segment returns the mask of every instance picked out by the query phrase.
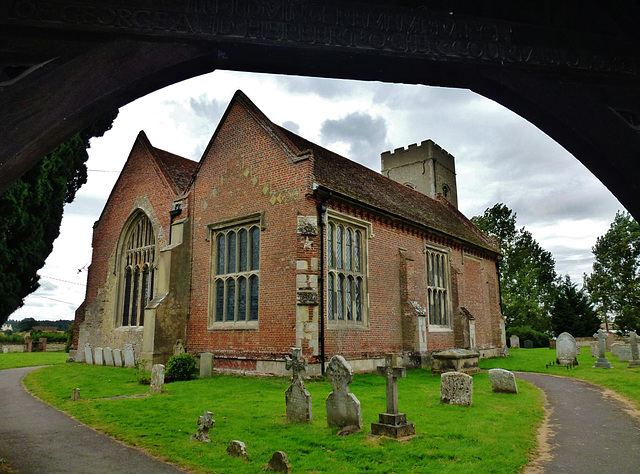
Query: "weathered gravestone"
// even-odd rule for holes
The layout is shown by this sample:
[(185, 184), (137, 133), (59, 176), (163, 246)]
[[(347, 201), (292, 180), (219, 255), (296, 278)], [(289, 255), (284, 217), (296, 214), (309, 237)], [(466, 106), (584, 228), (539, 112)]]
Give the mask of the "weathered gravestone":
[(209, 352), (205, 352), (200, 355), (200, 378), (208, 378), (212, 377), (213, 365), (213, 354)]
[(113, 349), (114, 365), (117, 367), (123, 367), (122, 351), (119, 349)]
[(569, 332), (563, 332), (557, 337), (556, 344), (556, 359), (558, 364), (565, 365), (577, 363), (577, 357), (578, 353), (577, 348), (578, 347), (574, 337)]
[(631, 331), (630, 334), (631, 359), (629, 363), (628, 367), (640, 367), (640, 359), (638, 345), (638, 337), (636, 331)]
[(628, 345), (623, 345), (618, 348), (618, 360), (621, 362), (629, 362), (631, 359), (631, 347)]
[(592, 336), (598, 340), (598, 358), (596, 362), (593, 367), (596, 368), (604, 368), (608, 369), (612, 368), (612, 367), (605, 355), (607, 335), (602, 329), (598, 329), (600, 330)]
[(197, 432), (191, 436), (191, 439), (203, 442), (210, 442), (209, 434), (209, 430), (215, 425), (215, 421), (212, 417), (214, 413), (209, 411), (204, 411), (203, 415), (199, 417), (197, 423), (199, 427)]
[(72, 391), (72, 401), (79, 401), (80, 399), (80, 388), (74, 388)]
[(10, 351), (9, 350), (8, 347), (3, 347), (3, 353), (6, 354)]
[(510, 393), (518, 394), (515, 375), (510, 371), (502, 369), (497, 368), (495, 369), (489, 369), (489, 377), (493, 392)]
[(93, 356), (90, 344), (86, 343), (84, 348), (85, 356), (85, 360), (86, 364), (93, 365)]
[(161, 364), (153, 364), (151, 374), (151, 378), (150, 393), (162, 393), (165, 381), (165, 366)]
[(114, 362), (113, 353), (112, 349), (109, 347), (105, 347), (103, 351), (104, 363), (107, 366), (114, 366)]
[(598, 341), (591, 341), (590, 344), (590, 349), (591, 357), (598, 357), (598, 348), (599, 344)]
[(94, 353), (94, 364), (100, 366), (104, 365), (103, 364), (103, 348), (101, 347), (96, 347)]
[(623, 343), (619, 342), (615, 342), (611, 344), (610, 345), (610, 351), (612, 356), (614, 357), (618, 357), (620, 347), (624, 345)]
[(290, 464), (288, 461), (286, 453), (282, 451), (276, 451), (265, 468), (265, 469), (271, 471), (287, 473), (287, 474), (293, 472)]
[(449, 372), (441, 375), (441, 389), (440, 402), (444, 404), (467, 406), (471, 406), (473, 398), (473, 378), (466, 374), (458, 372)]
[(130, 368), (136, 367), (135, 366), (135, 357), (134, 350), (132, 344), (125, 344), (123, 349), (124, 361), (124, 366)]
[(524, 348), (529, 348), (527, 349), (533, 348), (533, 341), (529, 340), (525, 340), (524, 343)]
[(246, 447), (245, 443), (241, 441), (237, 440), (232, 440), (228, 446), (226, 450), (229, 455), (236, 457), (244, 458), (248, 458)]
[(350, 426), (355, 426), (362, 429), (362, 422), (361, 405), (356, 396), (349, 391), (349, 385), (353, 380), (353, 370), (346, 360), (340, 355), (335, 355), (331, 359), (326, 372), (333, 389), (326, 399), (327, 419), (328, 425), (341, 427)]
[(174, 355), (178, 355), (183, 353), (185, 352), (182, 341), (181, 339), (178, 339), (174, 345), (173, 352)]
[(312, 402), (311, 395), (304, 386), (303, 373), (306, 371), (307, 361), (301, 358), (302, 348), (291, 347), (291, 356), (286, 356), (286, 370), (292, 370), (291, 383), (285, 394), (286, 404), (286, 416), (290, 421), (303, 423), (312, 421)]
[(398, 394), (397, 379), (400, 377), (406, 377), (406, 368), (396, 366), (396, 356), (393, 354), (385, 354), (385, 365), (377, 367), (377, 373), (386, 378), (386, 413), (379, 413), (379, 423), (371, 423), (371, 432), (373, 435), (388, 436), (396, 438), (415, 435), (415, 424), (406, 422), (406, 414), (399, 413), (398, 402)]
[(520, 340), (518, 336), (516, 335), (511, 335), (510, 338), (510, 346), (513, 350), (514, 349), (520, 348)]

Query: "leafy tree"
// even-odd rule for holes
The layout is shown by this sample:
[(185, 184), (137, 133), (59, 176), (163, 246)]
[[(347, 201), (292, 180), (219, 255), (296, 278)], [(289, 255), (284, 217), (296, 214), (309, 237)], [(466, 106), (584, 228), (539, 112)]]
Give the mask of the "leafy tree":
[(101, 136), (110, 128), (117, 114), (117, 110), (97, 122), (60, 145), (12, 185), (0, 198), (0, 295), (0, 323), (6, 321), (9, 315), (23, 305), (23, 299), (39, 287), (37, 271), (42, 267), (53, 246), (53, 241), (58, 237), (64, 204), (74, 201), (76, 191), (87, 181), (87, 169), (85, 163), (88, 157), (89, 138)]
[(558, 283), (551, 315), (551, 323), (554, 334), (557, 336), (563, 332), (568, 332), (576, 337), (590, 337), (597, 331), (600, 325), (600, 320), (595, 311), (589, 297), (583, 289), (578, 289), (577, 285), (571, 281), (570, 277), (567, 275)]
[(500, 278), (502, 298), (502, 309), (508, 326), (529, 327), (536, 331), (543, 332), (551, 330), (550, 311), (554, 300), (555, 288), (554, 283), (556, 279), (555, 262), (550, 252), (543, 249), (526, 228), (516, 229), (517, 215), (504, 204), (499, 203), (490, 208), (486, 209), (483, 215), (471, 219), (482, 231), (497, 238), (503, 257), (500, 264)]
[(26, 318), (21, 321), (15, 326), (16, 331), (21, 332), (26, 332), (31, 331), (34, 326), (38, 325), (38, 321), (37, 321), (33, 318)]
[(585, 283), (598, 312), (605, 317), (613, 316), (616, 326), (624, 332), (640, 329), (640, 227), (630, 214), (625, 212), (618, 212), (605, 235), (598, 238), (595, 245), (592, 249), (595, 259), (590, 276), (585, 276)]

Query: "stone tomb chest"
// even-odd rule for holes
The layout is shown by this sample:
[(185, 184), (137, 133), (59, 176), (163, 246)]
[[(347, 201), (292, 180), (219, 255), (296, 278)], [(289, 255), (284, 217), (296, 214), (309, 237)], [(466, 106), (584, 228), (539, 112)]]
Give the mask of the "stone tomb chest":
[(448, 350), (433, 353), (432, 358), (431, 370), (433, 375), (440, 375), (447, 372), (460, 372), (468, 374), (473, 374), (479, 372), (478, 362), (480, 354), (477, 351), (465, 349), (450, 349)]

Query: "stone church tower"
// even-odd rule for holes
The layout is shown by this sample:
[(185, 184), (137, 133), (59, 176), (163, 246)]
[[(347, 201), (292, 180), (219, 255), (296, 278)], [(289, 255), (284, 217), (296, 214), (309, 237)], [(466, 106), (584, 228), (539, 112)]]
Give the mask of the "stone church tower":
[(455, 158), (445, 150), (431, 140), (424, 140), (420, 145), (412, 144), (406, 148), (397, 148), (392, 152), (388, 151), (381, 153), (382, 174), (395, 181), (405, 185), (435, 199), (437, 194), (441, 194), (445, 198), (454, 206), (458, 208), (455, 166)]

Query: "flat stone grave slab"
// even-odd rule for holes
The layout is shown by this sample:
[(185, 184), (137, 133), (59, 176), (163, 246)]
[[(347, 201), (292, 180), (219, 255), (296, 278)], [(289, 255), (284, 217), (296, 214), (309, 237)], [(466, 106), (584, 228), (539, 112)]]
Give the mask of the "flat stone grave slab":
[(444, 351), (435, 352), (432, 357), (432, 365), (431, 369), (433, 375), (440, 375), (447, 372), (460, 372), (470, 374), (474, 374), (479, 372), (478, 362), (480, 354), (476, 351), (465, 349), (452, 349)]

